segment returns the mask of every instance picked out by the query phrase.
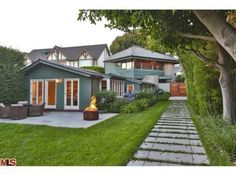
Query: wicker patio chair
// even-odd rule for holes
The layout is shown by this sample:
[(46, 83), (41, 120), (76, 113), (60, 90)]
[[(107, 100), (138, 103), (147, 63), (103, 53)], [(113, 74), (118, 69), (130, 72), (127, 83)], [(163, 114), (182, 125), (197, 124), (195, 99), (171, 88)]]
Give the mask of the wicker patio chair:
[(0, 110), (0, 118), (10, 118), (11, 117), (10, 114), (10, 106), (6, 106), (2, 107), (1, 105)]
[(14, 120), (26, 118), (28, 115), (28, 106), (18, 105), (19, 106), (15, 105), (11, 105), (13, 106), (10, 106), (10, 117)]
[(29, 106), (29, 116), (42, 116), (43, 115), (45, 103), (40, 104), (42, 105), (33, 105)]

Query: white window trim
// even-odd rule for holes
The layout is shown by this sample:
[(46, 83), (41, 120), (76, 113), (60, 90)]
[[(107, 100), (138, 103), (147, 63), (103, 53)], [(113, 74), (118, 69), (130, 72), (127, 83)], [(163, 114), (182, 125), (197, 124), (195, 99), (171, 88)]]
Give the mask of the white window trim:
[[(64, 80), (64, 109), (67, 110), (79, 110), (80, 103), (79, 99), (80, 97), (80, 85), (79, 87), (80, 83), (80, 79), (78, 78), (67, 78), (65, 79)], [(73, 105), (73, 99), (72, 97), (71, 99), (71, 105), (69, 106), (66, 105), (66, 92), (67, 82), (68, 80), (73, 82), (73, 80), (77, 80), (78, 82), (78, 86), (77, 84), (78, 89), (77, 92), (78, 90), (77, 99), (78, 97), (77, 101), (77, 103), (78, 101), (77, 106), (73, 106), (72, 103)], [(73, 86), (71, 83), (71, 88), (72, 96), (73, 97)]]
[[(45, 101), (46, 105), (45, 103), (45, 108), (50, 109), (56, 109), (57, 101), (57, 84), (56, 80), (58, 79), (45, 79)], [(55, 89), (55, 105), (47, 105), (48, 97), (48, 81), (52, 81), (50, 80), (54, 80), (56, 84)]]
[(44, 80), (42, 79), (30, 79), (30, 104), (32, 104), (32, 85), (33, 81), (36, 81), (37, 82), (36, 89), (37, 87), (36, 93), (37, 91), (36, 96), (36, 105), (40, 105), (38, 103), (38, 82), (40, 82), (41, 80), (42, 84), (42, 102), (44, 102)]
[(111, 85), (112, 83), (111, 90), (111, 91), (115, 92), (117, 97), (120, 98), (124, 96), (124, 81), (120, 80), (111, 80)]

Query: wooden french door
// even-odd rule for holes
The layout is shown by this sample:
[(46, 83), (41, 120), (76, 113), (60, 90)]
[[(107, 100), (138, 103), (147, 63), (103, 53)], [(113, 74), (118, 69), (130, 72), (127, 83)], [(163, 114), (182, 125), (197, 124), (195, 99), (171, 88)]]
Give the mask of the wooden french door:
[(44, 90), (43, 86), (44, 88), (44, 81), (42, 80), (31, 80), (30, 95), (30, 103), (33, 105), (41, 105), (39, 104), (43, 103), (44, 92), (43, 88)]
[(46, 79), (48, 80), (44, 80), (46, 81), (45, 92), (45, 108), (52, 109), (56, 109), (56, 100), (57, 90), (57, 86), (56, 79)]
[(79, 109), (79, 79), (65, 79), (64, 86), (65, 84), (64, 89), (64, 109), (68, 109), (77, 110)]

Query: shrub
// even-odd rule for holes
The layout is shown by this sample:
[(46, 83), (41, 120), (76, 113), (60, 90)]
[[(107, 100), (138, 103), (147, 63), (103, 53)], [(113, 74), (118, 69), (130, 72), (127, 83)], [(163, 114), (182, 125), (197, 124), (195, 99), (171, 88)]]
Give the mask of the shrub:
[(165, 101), (169, 100), (170, 94), (169, 92), (165, 92), (161, 94), (158, 94), (157, 96), (157, 100), (160, 101)]
[(128, 104), (128, 101), (124, 99), (116, 99), (110, 106), (109, 112), (120, 113), (122, 107)]
[(5, 47), (0, 46), (0, 102), (7, 104), (15, 103), (19, 100), (23, 100), (25, 97), (24, 76), (22, 70), (25, 61), (24, 54), (20, 52), (20, 51)]
[(144, 99), (138, 99), (133, 101), (122, 107), (120, 111), (122, 112), (120, 113), (134, 113), (139, 112), (144, 110), (150, 106), (150, 100), (146, 98), (142, 98)]
[(105, 69), (103, 67), (95, 66), (83, 66), (80, 68), (85, 69), (91, 70), (101, 73), (105, 73)]
[(154, 95), (154, 93), (149, 91), (141, 91), (136, 94), (136, 99), (149, 98), (153, 97)]
[(97, 99), (97, 105), (99, 110), (103, 110), (104, 112), (108, 112), (112, 103), (116, 100), (116, 94), (114, 92), (108, 91), (99, 91), (95, 93), (95, 95)]

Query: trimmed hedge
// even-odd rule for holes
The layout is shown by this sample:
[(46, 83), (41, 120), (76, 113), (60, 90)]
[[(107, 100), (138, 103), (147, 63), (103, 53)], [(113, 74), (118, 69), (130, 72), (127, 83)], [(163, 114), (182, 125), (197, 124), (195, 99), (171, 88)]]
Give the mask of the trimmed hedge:
[(84, 66), (79, 68), (91, 70), (101, 73), (105, 73), (105, 68), (97, 66)]
[(24, 65), (25, 57), (24, 59), (24, 54), (17, 50), (5, 47), (0, 46), (0, 103), (3, 103), (8, 105), (12, 103), (14, 103), (20, 100), (24, 100), (25, 91), (23, 75), (22, 69)]
[[(186, 77), (187, 93), (188, 98), (188, 102), (192, 107), (196, 113), (202, 115), (200, 116), (205, 116), (209, 114), (216, 115), (221, 115), (222, 113), (222, 103), (221, 92), (220, 87), (218, 82), (219, 76), (219, 72), (218, 72), (212, 67), (207, 66), (206, 64), (202, 62), (194, 55), (190, 53), (186, 53), (179, 56), (184, 69)], [(209, 58), (213, 58), (217, 56), (212, 53), (208, 55)]]

